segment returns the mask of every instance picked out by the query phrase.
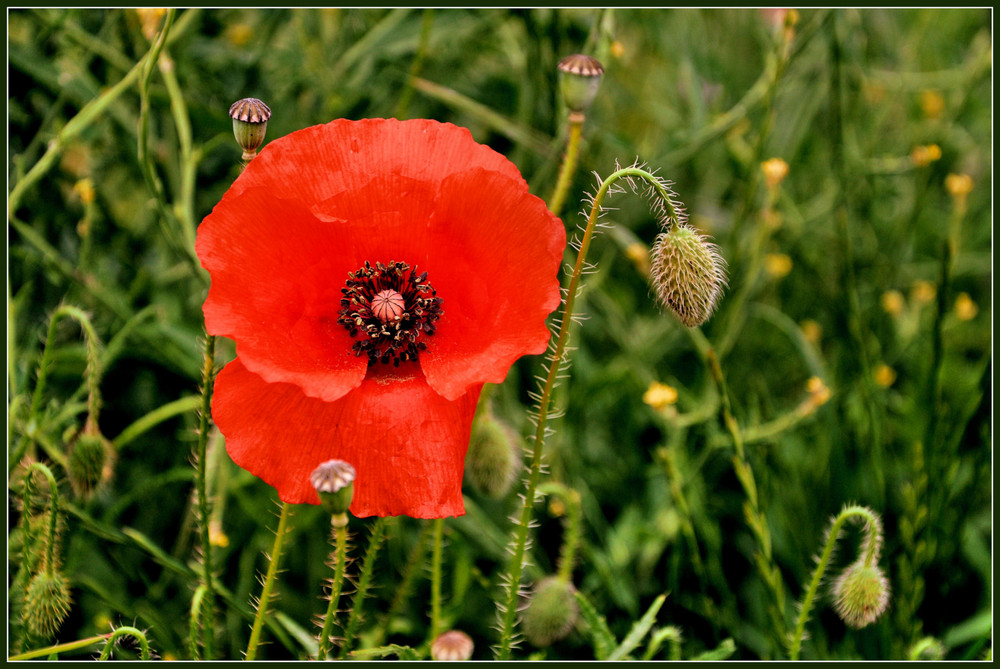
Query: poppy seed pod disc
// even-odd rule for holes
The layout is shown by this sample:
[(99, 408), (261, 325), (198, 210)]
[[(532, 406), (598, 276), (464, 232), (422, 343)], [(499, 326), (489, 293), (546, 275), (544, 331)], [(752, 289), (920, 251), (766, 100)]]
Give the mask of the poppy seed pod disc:
[(596, 96), (604, 69), (600, 62), (595, 58), (580, 54), (575, 54), (565, 58), (557, 65), (560, 75), (560, 86), (565, 104), (570, 111), (581, 113), (587, 110)]
[(257, 150), (262, 144), (266, 135), (267, 123), (271, 115), (271, 111), (267, 105), (257, 98), (246, 98), (233, 103), (228, 113), (233, 120), (233, 129), (235, 138), (245, 154), (255, 154)]

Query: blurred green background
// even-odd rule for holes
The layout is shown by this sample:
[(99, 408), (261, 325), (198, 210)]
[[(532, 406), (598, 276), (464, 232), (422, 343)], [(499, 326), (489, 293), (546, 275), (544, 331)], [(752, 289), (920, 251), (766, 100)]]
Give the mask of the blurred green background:
[[(884, 517), (883, 563), (894, 593), (889, 610), (872, 627), (849, 631), (822, 596), (811, 617), (803, 658), (903, 659), (928, 635), (941, 641), (946, 658), (981, 658), (991, 642), (992, 444), (991, 12), (987, 9), (802, 10), (791, 18), (760, 10), (445, 9), (179, 10), (142, 106), (138, 75), (115, 89), (150, 49), (136, 10), (8, 10), (8, 445), (34, 434), (27, 457), (54, 460), (85, 413), (85, 346), (77, 325), (59, 326), (43, 411), (29, 430), (26, 419), (50, 316), (62, 302), (86, 309), (104, 346), (100, 429), (119, 448), (113, 483), (93, 501), (71, 500), (63, 539), (64, 571), (72, 584), (73, 608), (54, 641), (71, 641), (126, 623), (147, 629), (160, 657), (188, 658), (187, 627), (198, 542), (191, 507), (196, 404), (132, 439), (124, 430), (156, 409), (199, 394), (206, 278), (192, 257), (192, 233), (240, 171), (227, 110), (239, 97), (259, 97), (272, 108), (267, 140), (334, 118), (421, 117), (453, 122), (513, 160), (538, 196), (550, 196), (566, 135), (555, 64), (572, 52), (594, 54), (606, 67), (599, 95), (587, 115), (580, 164), (563, 218), (569, 230), (584, 222), (582, 199), (617, 163), (644, 162), (673, 183), (695, 226), (711, 235), (729, 264), (729, 284), (718, 314), (701, 329), (719, 357), (766, 517), (790, 629), (830, 518), (849, 502), (868, 505)], [(685, 659), (733, 640), (736, 658), (785, 658), (754, 556), (759, 546), (743, 515), (744, 491), (733, 471), (731, 438), (719, 421), (719, 397), (698, 352), (699, 339), (653, 303), (641, 265), (658, 227), (643, 198), (618, 194), (604, 220), (614, 225), (591, 249), (598, 271), (587, 277), (577, 310), (588, 318), (574, 333), (571, 375), (555, 400), (565, 412), (546, 448), (549, 476), (581, 493), (584, 542), (573, 578), (620, 640), (660, 593), (670, 593), (656, 623), (681, 627)], [(275, 491), (234, 466), (214, 437), (209, 460), (220, 581), (233, 595), (221, 608), (220, 655), (236, 659), (247, 643), (249, 602), (274, 535)], [(475, 659), (489, 659), (509, 515), (519, 507), (516, 492), (494, 501), (468, 490), (467, 516), (446, 522), (445, 617), (476, 640)], [(298, 509), (277, 602), (278, 626), (262, 656), (303, 659), (327, 566), (327, 522), (317, 508)], [(370, 643), (422, 527), (418, 520), (395, 519), (379, 562), (363, 643)], [(497, 415), (524, 433), (539, 359), (521, 360), (493, 395)], [(389, 642), (417, 646), (426, 632), (429, 586), (422, 572), (410, 601), (389, 626)], [(531, 579), (553, 572), (563, 532), (559, 509), (540, 505)], [(523, 645), (519, 657), (593, 658), (587, 624), (546, 650)], [(780, 424), (806, 399), (814, 375), (832, 392), (829, 401), (795, 424)], [(9, 493), (10, 575), (20, 566), (17, 495)], [(677, 404), (658, 409), (642, 400), (653, 380), (678, 389)], [(834, 570), (854, 560), (859, 535), (853, 528), (841, 538)], [(773, 157), (788, 163), (787, 178), (769, 189), (760, 165)], [(963, 210), (946, 184), (950, 174), (972, 177)], [(351, 520), (360, 557), (368, 520)], [(140, 120), (148, 124), (148, 155), (139, 158)], [(219, 361), (232, 357), (232, 343), (220, 343)]]

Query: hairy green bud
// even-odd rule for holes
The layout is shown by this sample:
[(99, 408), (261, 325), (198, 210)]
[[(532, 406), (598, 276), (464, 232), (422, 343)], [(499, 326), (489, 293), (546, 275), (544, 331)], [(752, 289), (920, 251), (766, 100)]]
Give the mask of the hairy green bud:
[(863, 560), (858, 560), (847, 568), (835, 581), (833, 587), (834, 608), (841, 619), (850, 627), (860, 629), (874, 622), (887, 609), (890, 593), (888, 580), (876, 564), (866, 565)]
[(512, 487), (522, 466), (519, 438), (514, 430), (494, 417), (490, 412), (484, 412), (475, 422), (466, 459), (465, 475), (472, 486), (479, 492), (491, 498), (500, 498), (506, 495)]
[(725, 263), (714, 244), (690, 226), (674, 224), (668, 232), (662, 233), (657, 237), (652, 250), (651, 277), (654, 292), (662, 305), (670, 308), (684, 325), (691, 327), (699, 326), (708, 320), (718, 303), (726, 280), (724, 267)]
[(537, 647), (545, 647), (567, 636), (573, 628), (578, 618), (578, 607), (573, 584), (555, 577), (549, 577), (537, 583), (532, 593), (522, 618), (522, 629), (527, 640)]
[(47, 572), (43, 570), (31, 580), (26, 591), (22, 615), (23, 621), (30, 634), (45, 639), (52, 637), (56, 632), (69, 613), (71, 602), (69, 586), (64, 576), (58, 571)]
[(114, 446), (98, 430), (85, 428), (83, 432), (72, 442), (69, 448), (67, 467), (68, 478), (74, 493), (82, 499), (90, 499), (101, 486), (112, 478), (115, 455)]

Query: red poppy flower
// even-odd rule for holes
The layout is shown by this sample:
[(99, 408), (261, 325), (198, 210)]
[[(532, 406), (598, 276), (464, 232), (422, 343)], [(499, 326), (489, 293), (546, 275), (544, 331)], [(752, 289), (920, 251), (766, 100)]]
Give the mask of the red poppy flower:
[(358, 516), (403, 514), (421, 518), (464, 514), (461, 481), (473, 414), (483, 383), (500, 383), (517, 357), (544, 352), (549, 336), (544, 320), (560, 302), (557, 274), (566, 240), (563, 225), (528, 188), (515, 166), (503, 156), (475, 142), (466, 129), (426, 120), (375, 120), (340, 120), (298, 131), (272, 142), (251, 162), (200, 227), (195, 250), (213, 280), (204, 308), (207, 331), (235, 339), (238, 356), (217, 377), (212, 409), (233, 461), (276, 488), (285, 503), (319, 503), (309, 475), (318, 464), (333, 458), (350, 462), (358, 471), (351, 511)]

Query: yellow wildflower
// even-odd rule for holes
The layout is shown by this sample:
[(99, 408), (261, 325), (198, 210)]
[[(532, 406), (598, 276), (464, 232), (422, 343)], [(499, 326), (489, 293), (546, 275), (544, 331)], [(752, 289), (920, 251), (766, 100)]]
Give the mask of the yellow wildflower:
[(781, 279), (788, 275), (791, 271), (793, 267), (793, 261), (788, 255), (779, 253), (766, 254), (765, 261), (765, 269), (770, 276), (776, 279)]
[(896, 372), (886, 364), (882, 363), (878, 367), (875, 372), (875, 380), (878, 385), (888, 388), (893, 384), (897, 376)]
[(816, 320), (808, 319), (801, 322), (800, 324), (800, 328), (807, 341), (813, 344), (818, 344), (822, 336), (822, 327)]
[(956, 297), (955, 304), (955, 309), (956, 315), (960, 320), (967, 321), (972, 320), (978, 313), (978, 307), (967, 293), (963, 292)]
[(939, 119), (943, 113), (945, 106), (945, 102), (942, 96), (938, 91), (932, 90), (923, 90), (920, 96), (920, 105), (925, 117), (929, 119)]
[(649, 275), (650, 269), (649, 252), (644, 243), (637, 241), (628, 245), (625, 250), (626, 256), (632, 261), (639, 273), (645, 276)]
[(942, 155), (940, 147), (934, 143), (929, 145), (920, 145), (913, 148), (910, 155), (912, 162), (919, 167), (927, 166), (931, 163), (940, 159)]
[(678, 393), (676, 389), (668, 385), (656, 381), (652, 381), (649, 386), (643, 397), (643, 402), (655, 409), (662, 410), (676, 403), (678, 399)]
[(936, 296), (936, 287), (934, 283), (926, 280), (917, 280), (912, 285), (910, 294), (912, 299), (919, 304), (928, 304), (934, 300)]
[(782, 158), (772, 158), (763, 162), (761, 166), (764, 173), (766, 183), (769, 189), (774, 189), (779, 185), (787, 175), (789, 171), (789, 166)]
[(894, 317), (898, 317), (905, 309), (905, 299), (901, 292), (897, 290), (888, 290), (883, 293), (881, 297), (881, 306), (885, 312)]

